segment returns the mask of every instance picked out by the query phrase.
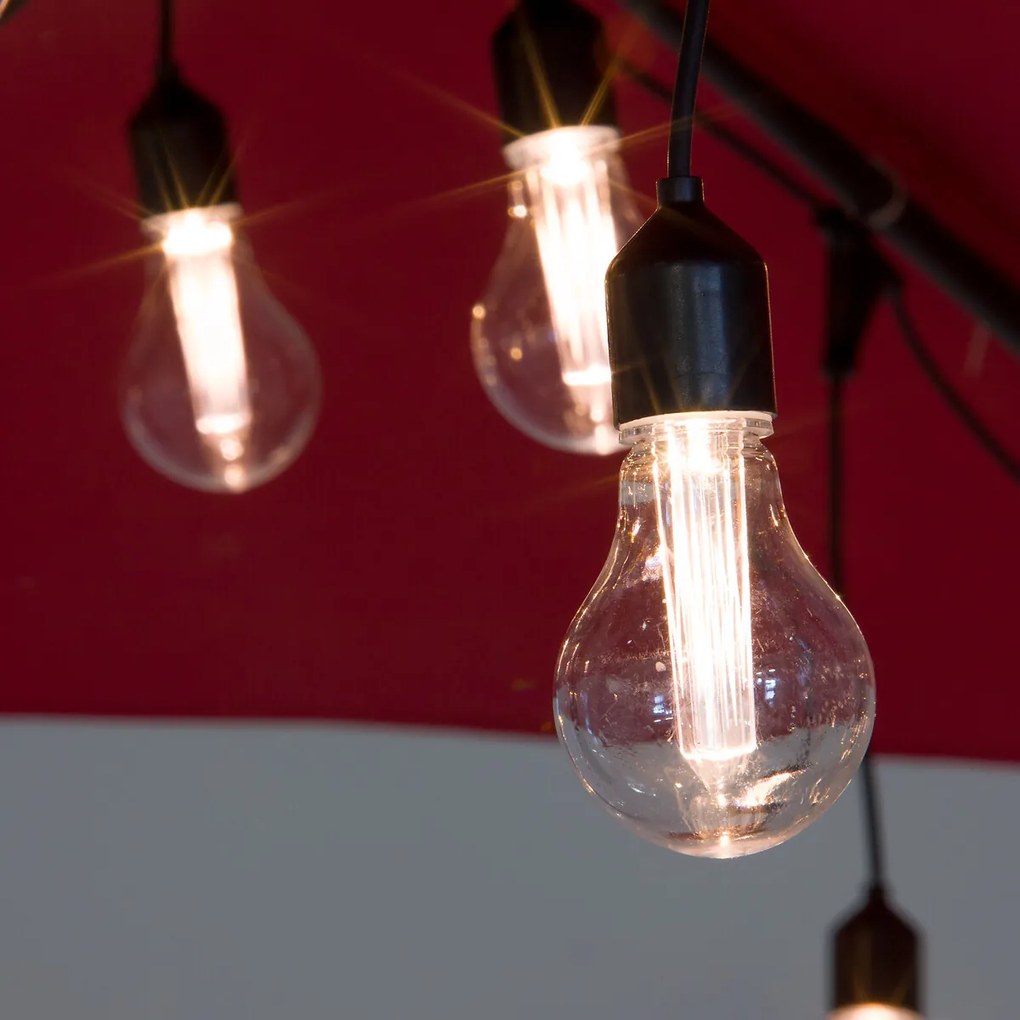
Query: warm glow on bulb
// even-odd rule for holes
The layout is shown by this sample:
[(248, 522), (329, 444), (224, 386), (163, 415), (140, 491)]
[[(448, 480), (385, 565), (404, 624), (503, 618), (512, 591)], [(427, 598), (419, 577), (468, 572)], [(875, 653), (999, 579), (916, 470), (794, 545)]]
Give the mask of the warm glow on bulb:
[(726, 763), (756, 750), (754, 683), (744, 468), (739, 435), (725, 429), (726, 415), (696, 414), (679, 416), (686, 425), (666, 435), (664, 455), (653, 462), (663, 595), (669, 637), (674, 703), (677, 707), (679, 748), (711, 788), (714, 779), (723, 777)]
[(868, 1003), (842, 1007), (829, 1014), (829, 1020), (921, 1020), (920, 1014), (912, 1010), (895, 1007), (882, 1004), (872, 1004)]
[(566, 127), (526, 136), (505, 147), (509, 165), (521, 170), (533, 220), (563, 381), (587, 408), (594, 422), (609, 424), (612, 419), (604, 282), (606, 268), (620, 247), (611, 204), (610, 175), (606, 157), (619, 140), (615, 129), (602, 127)]
[[(196, 430), (223, 461), (241, 461), (252, 418), (245, 351), (233, 259), (234, 234), (229, 221), (238, 213), (234, 206), (186, 209), (150, 219), (145, 226), (157, 237), (164, 256), (169, 288), (190, 391)], [(243, 470), (238, 464), (229, 464), (224, 476), (228, 484), (240, 486), (243, 482)]]

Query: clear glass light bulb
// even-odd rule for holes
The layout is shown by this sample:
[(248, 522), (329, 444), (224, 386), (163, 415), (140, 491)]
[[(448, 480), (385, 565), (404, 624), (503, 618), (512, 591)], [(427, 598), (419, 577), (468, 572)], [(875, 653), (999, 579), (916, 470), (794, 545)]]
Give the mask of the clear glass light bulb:
[(607, 265), (642, 221), (633, 202), (619, 153), (619, 133), (615, 128), (600, 126), (554, 128), (515, 140), (503, 149), (508, 165), (517, 172), (509, 186), (509, 227), (504, 247), (496, 263), (485, 294), (473, 309), (472, 350), (479, 377), (492, 402), (510, 423), (535, 440), (562, 451), (608, 454), (621, 449), (613, 420), (604, 287)]
[(922, 1020), (921, 1015), (913, 1010), (879, 1004), (866, 1003), (842, 1007), (829, 1013), (829, 1020)]
[(606, 565), (567, 633), (558, 663), (555, 708), (559, 733), (585, 786), (615, 815), (648, 840), (687, 854), (723, 858), (752, 854), (785, 841), (822, 813), (846, 787), (866, 749), (875, 713), (872, 665), (864, 640), (849, 612), (807, 559), (786, 518), (774, 460), (760, 439), (772, 433), (771, 418), (749, 411), (665, 415), (624, 426), (621, 435), (633, 447), (622, 465), (618, 527)]
[(237, 227), (240, 206), (226, 205), (187, 209), (151, 217), (143, 222), (144, 233), (154, 244), (149, 266), (150, 282), (121, 380), (121, 412), (129, 438), (140, 455), (155, 469), (175, 481), (200, 490), (239, 492), (263, 483), (284, 470), (300, 452), (313, 430), (320, 402), (321, 381), (315, 352), (303, 331), (270, 294)]

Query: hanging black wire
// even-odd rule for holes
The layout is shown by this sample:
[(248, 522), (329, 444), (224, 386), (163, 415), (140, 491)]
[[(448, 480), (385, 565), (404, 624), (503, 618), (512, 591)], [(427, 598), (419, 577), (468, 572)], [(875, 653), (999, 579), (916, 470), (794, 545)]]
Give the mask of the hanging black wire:
[(685, 15), (672, 101), (671, 120), (667, 157), (667, 177), (690, 177), (692, 150), (693, 128), (697, 89), (707, 28), (709, 9), (709, 0), (688, 0)]
[(173, 54), (174, 32), (174, 11), (173, 0), (160, 0), (157, 61), (157, 74), (162, 75), (172, 74), (175, 69)]
[(922, 341), (918, 330), (906, 306), (901, 290), (897, 287), (888, 296), (903, 339), (921, 370), (959, 420), (969, 431), (982, 448), (1016, 481), (1020, 481), (1020, 462), (998, 440), (954, 388), (939, 368), (935, 360)]
[[(903, 339), (922, 371), (964, 427), (968, 429), (974, 438), (1011, 478), (1020, 482), (1020, 463), (988, 429), (940, 371), (936, 362), (923, 343), (905, 305), (901, 289), (897, 286), (890, 291), (889, 298)], [(724, 126), (707, 118), (694, 118), (697, 124), (739, 154), (793, 197), (816, 212), (825, 206), (815, 195), (761, 150)], [(635, 67), (627, 61), (620, 61), (621, 72), (656, 98), (668, 101), (671, 95), (670, 89), (653, 76)], [(671, 129), (671, 152), (673, 136)], [(834, 579), (837, 589), (841, 587)], [(678, 125), (674, 120), (673, 129)]]
[[(828, 533), (830, 576), (833, 587), (841, 596), (845, 594), (844, 522), (845, 484), (844, 376), (836, 374), (831, 378), (829, 393), (829, 498)], [(884, 892), (885, 882), (884, 850), (876, 779), (872, 754), (869, 750), (865, 755), (860, 768), (861, 790), (867, 858), (867, 879), (870, 892)]]
[[(821, 209), (824, 205), (809, 188), (804, 185), (763, 151), (723, 124), (707, 116), (701, 116), (696, 113), (694, 119), (695, 125), (720, 141), (772, 180), (793, 197), (816, 211)], [(620, 59), (619, 66), (621, 73), (649, 94), (669, 104), (672, 99), (672, 90), (654, 76), (637, 67), (625, 59)]]

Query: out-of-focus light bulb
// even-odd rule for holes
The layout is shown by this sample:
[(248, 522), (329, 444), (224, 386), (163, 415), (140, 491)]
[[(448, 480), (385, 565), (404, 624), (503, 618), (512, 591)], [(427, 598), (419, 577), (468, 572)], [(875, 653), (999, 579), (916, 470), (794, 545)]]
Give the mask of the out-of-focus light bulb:
[(569, 126), (524, 136), (503, 148), (507, 163), (516, 173), (509, 185), (509, 231), (483, 297), (473, 308), (472, 351), (480, 380), (495, 406), (518, 430), (547, 445), (565, 451), (604, 454), (620, 450), (613, 418), (605, 304), (604, 276), (610, 260), (642, 222), (632, 200), (619, 153), (619, 131), (609, 126)]
[(606, 566), (567, 633), (558, 664), (555, 704), (558, 731), (584, 784), (610, 811), (645, 838), (686, 854), (727, 859), (757, 852), (785, 841), (822, 813), (846, 787), (864, 753), (873, 721), (874, 691), (871, 659), (856, 623), (804, 554), (786, 517), (773, 458), (760, 441), (773, 432), (769, 414), (735, 411), (667, 414), (625, 424), (620, 435), (632, 448), (622, 466), (617, 530)]
[(303, 448), (313, 429), (318, 410), (321, 386), (316, 356), (305, 334), (269, 293), (236, 226), (241, 208), (232, 203), (166, 212), (143, 220), (143, 229), (153, 245), (150, 267), (150, 283), (122, 378), (121, 407), (126, 430), (137, 451), (153, 468), (181, 484), (208, 491), (240, 492), (269, 480), (289, 465)]
[(829, 1013), (829, 1020), (922, 1020), (921, 1014), (910, 1009), (906, 1009), (880, 1004), (873, 1004), (869, 1003), (843, 1007)]

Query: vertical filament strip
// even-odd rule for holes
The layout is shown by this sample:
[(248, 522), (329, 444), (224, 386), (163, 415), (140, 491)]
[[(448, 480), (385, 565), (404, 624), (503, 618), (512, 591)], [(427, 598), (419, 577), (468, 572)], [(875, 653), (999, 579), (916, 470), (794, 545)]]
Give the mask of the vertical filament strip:
[(619, 248), (613, 212), (608, 148), (618, 139), (615, 130), (602, 127), (573, 127), (556, 129), (513, 142), (513, 164), (523, 167), (528, 206), (533, 219), (563, 381), (569, 387), (580, 392), (595, 421), (611, 421), (612, 413), (604, 282), (607, 267)]
[(669, 635), (678, 742), (682, 753), (693, 763), (724, 762), (753, 751), (757, 747), (744, 463), (741, 454), (742, 426), (698, 416), (671, 428), (657, 440), (653, 469), (665, 608)]
[(224, 459), (235, 460), (243, 453), (243, 436), (251, 424), (252, 416), (237, 285), (233, 262), (234, 235), (230, 226), (211, 209), (191, 209), (165, 215), (161, 246), (165, 257), (169, 288), (185, 365), (197, 431), (214, 442)]

